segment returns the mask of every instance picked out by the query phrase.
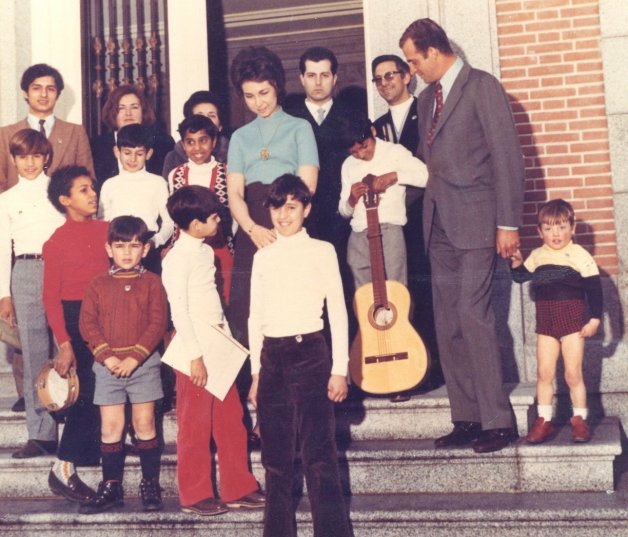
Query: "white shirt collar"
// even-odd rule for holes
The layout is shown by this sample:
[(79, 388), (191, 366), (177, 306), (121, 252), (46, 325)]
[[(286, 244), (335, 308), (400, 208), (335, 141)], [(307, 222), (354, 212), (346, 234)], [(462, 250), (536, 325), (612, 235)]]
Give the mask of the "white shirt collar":
[[(55, 118), (53, 114), (45, 118), (44, 124), (44, 128), (46, 133), (46, 137), (49, 137), (51, 133), (55, 123)], [(39, 123), (40, 119), (29, 113), (27, 116), (27, 122), (30, 128), (39, 131), (40, 129)]]
[(463, 68), (464, 64), (460, 57), (456, 56), (456, 60), (455, 61), (441, 78), (440, 81), (442, 87), (443, 95), (443, 102), (446, 101), (448, 95), (458, 75)]
[(322, 105), (317, 104), (310, 101), (306, 98), (305, 100), (305, 104), (308, 109), (313, 117), (317, 119), (318, 115), (318, 111), (321, 107), (325, 112), (324, 118), (326, 119), (333, 104), (333, 98), (328, 101)]

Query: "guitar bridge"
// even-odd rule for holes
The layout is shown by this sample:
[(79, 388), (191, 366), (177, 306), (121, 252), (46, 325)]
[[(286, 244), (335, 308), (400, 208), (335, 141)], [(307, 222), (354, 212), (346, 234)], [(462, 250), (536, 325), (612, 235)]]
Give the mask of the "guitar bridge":
[(408, 359), (408, 352), (400, 352), (398, 353), (383, 355), (365, 356), (364, 360), (365, 364), (372, 364), (404, 360)]

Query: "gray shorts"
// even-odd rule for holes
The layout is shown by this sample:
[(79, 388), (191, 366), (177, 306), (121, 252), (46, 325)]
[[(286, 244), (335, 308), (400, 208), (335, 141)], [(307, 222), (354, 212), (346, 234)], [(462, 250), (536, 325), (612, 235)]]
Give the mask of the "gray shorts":
[(117, 378), (110, 373), (103, 364), (94, 362), (93, 368), (96, 378), (96, 384), (94, 396), (94, 404), (101, 406), (113, 405), (126, 403), (127, 399), (132, 403), (143, 403), (157, 400), (163, 397), (160, 369), (161, 360), (159, 353), (155, 352), (134, 371), (129, 378)]

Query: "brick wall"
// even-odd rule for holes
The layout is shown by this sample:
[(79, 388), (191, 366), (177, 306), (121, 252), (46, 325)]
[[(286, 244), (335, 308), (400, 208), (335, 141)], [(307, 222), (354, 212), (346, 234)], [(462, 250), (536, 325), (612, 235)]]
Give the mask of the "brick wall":
[(576, 232), (577, 241), (593, 253), (600, 268), (610, 274), (617, 274), (617, 251), (611, 179), (609, 146), (604, 91), (604, 81), (600, 42), (599, 0), (496, 0), (497, 23), (502, 83), (510, 97), (525, 158), (526, 172), (526, 189), (522, 235), (522, 246), (526, 251), (540, 244), (536, 231), (536, 216), (539, 205), (546, 200), (561, 197), (574, 205), (578, 222)]

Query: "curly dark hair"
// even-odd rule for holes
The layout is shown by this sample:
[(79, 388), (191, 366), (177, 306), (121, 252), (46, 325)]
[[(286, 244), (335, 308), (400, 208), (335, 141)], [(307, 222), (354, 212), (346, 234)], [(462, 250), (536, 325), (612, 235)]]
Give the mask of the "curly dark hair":
[(273, 52), (267, 48), (262, 46), (257, 47), (251, 46), (243, 49), (237, 54), (232, 63), (230, 70), (230, 76), (232, 84), (239, 95), (243, 97), (242, 84), (249, 81), (258, 82), (268, 81), (275, 89), (277, 93), (278, 102), (282, 103), (286, 95), (285, 86), (285, 72), (280, 58)]
[(24, 92), (28, 91), (28, 88), (33, 81), (38, 78), (48, 76), (52, 77), (54, 79), (58, 94), (60, 96), (64, 87), (64, 81), (59, 71), (48, 64), (41, 63), (39, 64), (35, 64), (26, 69), (23, 74), (21, 79), (20, 86)]

